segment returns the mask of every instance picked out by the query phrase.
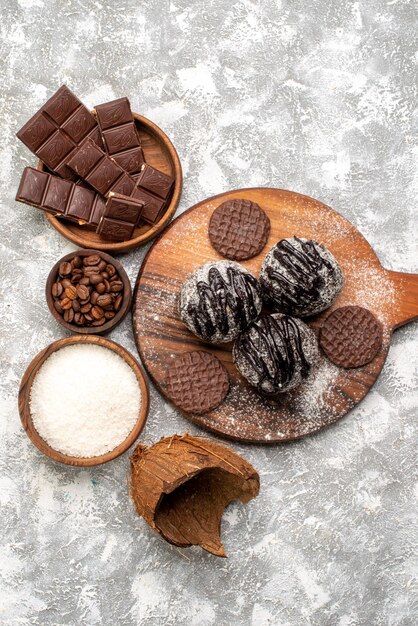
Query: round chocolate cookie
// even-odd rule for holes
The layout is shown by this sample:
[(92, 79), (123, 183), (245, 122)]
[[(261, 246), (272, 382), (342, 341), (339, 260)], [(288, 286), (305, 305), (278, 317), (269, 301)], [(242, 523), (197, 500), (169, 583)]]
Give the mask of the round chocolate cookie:
[(330, 306), (340, 291), (343, 285), (343, 276), (340, 266), (334, 257), (323, 245), (311, 240), (296, 237), (281, 240), (269, 251), (264, 260), (260, 275), (260, 283), (265, 300), (275, 310), (299, 317), (311, 316), (324, 310)]
[(253, 321), (258, 317), (262, 307), (262, 302), (258, 282), (250, 272), (237, 263), (230, 261), (218, 261), (206, 263), (193, 272), (183, 284), (180, 294), (179, 308), (180, 318), (192, 332), (203, 340), (215, 343), (232, 341)]
[(209, 223), (209, 238), (212, 245), (219, 254), (226, 258), (239, 261), (249, 259), (260, 253), (266, 244), (270, 233), (270, 219), (257, 203), (243, 199), (234, 199), (223, 203), (214, 210)]
[(235, 342), (233, 348), (233, 359), (237, 368), (244, 378), (262, 394), (272, 396), (289, 390), (300, 384), (308, 375), (318, 356), (318, 349), (317, 342), (314, 332), (301, 320), (283, 314), (274, 314), (264, 316), (250, 326)]
[(202, 351), (192, 351), (177, 357), (169, 369), (166, 376), (167, 392), (172, 401), (182, 410), (190, 413), (203, 414), (217, 407), (225, 398), (229, 389), (229, 379), (227, 371), (220, 361), (210, 353)]
[(320, 330), (319, 339), (320, 346), (327, 356), (335, 365), (345, 368), (353, 368), (360, 367), (372, 361), (382, 346), (383, 332), (382, 325), (370, 311), (362, 307), (352, 305), (338, 308), (327, 317)]

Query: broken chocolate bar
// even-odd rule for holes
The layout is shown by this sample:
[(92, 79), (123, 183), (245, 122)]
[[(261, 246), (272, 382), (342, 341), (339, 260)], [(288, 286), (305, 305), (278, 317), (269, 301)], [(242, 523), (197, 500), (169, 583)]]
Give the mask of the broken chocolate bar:
[(46, 212), (80, 225), (84, 225), (96, 228), (105, 207), (105, 199), (92, 190), (46, 172), (29, 167), (25, 167), (16, 196), (17, 201), (36, 207)]
[(123, 169), (129, 173), (135, 173), (139, 171), (144, 162), (144, 157), (138, 132), (132, 114), (128, 98), (124, 97), (119, 99), (99, 105), (95, 107), (98, 122), (102, 137), (107, 153), (112, 156), (115, 160)]
[(99, 128), (94, 117), (90, 112), (72, 92), (66, 85), (62, 85), (55, 93), (23, 127), (17, 132), (17, 136), (50, 170), (55, 172), (64, 179), (77, 180), (73, 172), (67, 168), (66, 163), (76, 148), (87, 136), (98, 145), (102, 145)]
[(174, 181), (173, 178), (146, 164), (142, 165), (140, 173), (136, 176), (132, 176), (123, 170), (113, 159), (105, 153), (91, 139), (86, 139), (68, 162), (68, 166), (97, 191), (103, 195), (107, 195), (111, 192), (118, 193), (140, 200), (144, 205), (142, 219), (152, 224), (159, 220), (166, 207)]

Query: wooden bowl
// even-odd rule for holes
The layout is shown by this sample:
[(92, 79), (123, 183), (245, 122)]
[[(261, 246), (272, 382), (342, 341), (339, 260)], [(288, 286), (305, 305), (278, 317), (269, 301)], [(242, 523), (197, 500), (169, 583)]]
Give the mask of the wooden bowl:
[[(18, 404), (21, 421), (26, 433), (36, 447), (43, 453), (55, 461), (69, 465), (86, 467), (102, 464), (115, 459), (127, 450), (135, 441), (144, 427), (147, 418), (149, 407), (149, 392), (148, 383), (141, 367), (135, 358), (122, 346), (112, 341), (93, 335), (73, 336), (59, 340), (51, 344), (35, 356), (27, 368), (22, 378), (19, 390)], [(75, 457), (64, 454), (49, 446), (37, 431), (33, 423), (30, 408), (30, 394), (33, 381), (39, 369), (52, 353), (62, 348), (77, 343), (88, 343), (105, 347), (119, 355), (131, 367), (135, 374), (141, 390), (141, 404), (137, 422), (127, 438), (114, 449), (103, 455), (92, 457)]]
[[(51, 313), (56, 320), (64, 327), (74, 333), (96, 335), (108, 333), (120, 323), (126, 316), (131, 307), (132, 299), (132, 291), (130, 282), (128, 276), (120, 262), (103, 252), (92, 249), (83, 249), (68, 254), (63, 257), (54, 265), (49, 274), (47, 279), (45, 293), (48, 306)], [(96, 327), (90, 326), (79, 326), (75, 324), (67, 323), (54, 307), (54, 300), (51, 292), (53, 283), (57, 280), (60, 263), (69, 261), (76, 256), (84, 257), (97, 254), (107, 262), (115, 266), (124, 285), (123, 298), (121, 306), (115, 317), (101, 326)]]
[[(146, 162), (167, 174), (171, 175), (175, 178), (175, 182), (170, 202), (160, 220), (155, 225), (143, 224), (135, 230), (134, 237), (128, 241), (118, 242), (110, 242), (94, 232), (82, 226), (61, 220), (50, 214), (46, 214), (46, 218), (59, 233), (74, 243), (84, 248), (89, 248), (107, 251), (117, 254), (124, 253), (144, 244), (152, 239), (166, 227), (174, 214), (179, 203), (182, 189), (182, 170), (179, 157), (173, 145), (165, 133), (155, 124), (143, 116), (133, 113), (141, 140)], [(38, 161), (38, 169), (43, 170), (44, 166), (42, 161)]]

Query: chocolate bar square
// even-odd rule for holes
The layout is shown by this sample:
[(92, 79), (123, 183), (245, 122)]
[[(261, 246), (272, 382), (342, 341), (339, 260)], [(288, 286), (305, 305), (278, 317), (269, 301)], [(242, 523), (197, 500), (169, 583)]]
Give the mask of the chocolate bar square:
[(92, 140), (88, 139), (81, 144), (68, 161), (67, 165), (82, 178), (86, 178), (89, 173), (90, 173), (103, 157), (103, 152)]
[(130, 124), (126, 126), (114, 128), (109, 130), (103, 131), (103, 136), (106, 147), (109, 154), (113, 154), (136, 147), (138, 144), (138, 136), (134, 124)]
[(141, 147), (136, 147), (129, 150), (125, 150), (117, 154), (113, 155), (114, 160), (126, 171), (131, 173), (139, 171), (141, 167), (144, 163), (144, 156), (143, 151)]
[(58, 129), (38, 151), (38, 155), (41, 160), (47, 164), (50, 169), (54, 169), (72, 149), (73, 145), (66, 135), (59, 130)]
[(109, 158), (105, 159), (102, 159), (92, 172), (86, 176), (85, 180), (95, 189), (104, 196), (111, 188), (113, 183), (119, 178), (123, 171), (120, 167)]
[(62, 85), (48, 101), (44, 104), (43, 109), (50, 117), (53, 120), (59, 125), (70, 116), (73, 111), (79, 106), (80, 102), (76, 96), (70, 91), (66, 85)]
[(32, 168), (25, 168), (21, 178), (20, 184), (16, 196), (16, 200), (32, 205), (36, 205), (41, 204), (48, 181), (48, 174), (39, 170)]
[(102, 132), (107, 129), (127, 123), (132, 121), (132, 115), (129, 100), (125, 97), (109, 102), (94, 107), (97, 114)]
[(79, 107), (65, 122), (61, 127), (64, 132), (76, 143), (80, 142), (88, 133), (96, 127), (96, 122), (88, 110), (83, 107)]
[(121, 194), (126, 196), (130, 196), (135, 188), (135, 182), (132, 177), (128, 173), (124, 173), (114, 186), (112, 188), (112, 192)]
[(36, 150), (57, 130), (53, 123), (49, 121), (47, 117), (41, 112), (37, 112), (21, 130), (19, 136), (22, 141), (27, 145), (33, 146), (33, 149)]
[(64, 213), (68, 200), (73, 188), (71, 183), (58, 177), (51, 176), (43, 202), (44, 210), (48, 210), (54, 213)]
[(142, 202), (121, 194), (117, 194), (110, 192), (109, 197), (106, 203), (106, 208), (103, 214), (106, 217), (121, 220), (135, 224), (138, 224), (144, 206)]
[(149, 193), (137, 185), (131, 196), (139, 200), (144, 203), (144, 208), (142, 214), (142, 219), (152, 224), (154, 224), (159, 218), (163, 211), (165, 207), (165, 201)]
[(170, 192), (174, 182), (173, 178), (154, 168), (147, 164), (143, 164), (140, 174), (137, 180), (137, 185), (165, 200), (168, 196)]
[(105, 217), (102, 218), (96, 232), (104, 238), (114, 241), (125, 241), (132, 238), (135, 228), (135, 224), (130, 223)]
[(75, 185), (73, 191), (71, 202), (65, 213), (65, 217), (70, 220), (80, 223), (81, 222), (89, 222), (90, 215), (92, 210), (96, 194), (95, 192), (86, 188)]

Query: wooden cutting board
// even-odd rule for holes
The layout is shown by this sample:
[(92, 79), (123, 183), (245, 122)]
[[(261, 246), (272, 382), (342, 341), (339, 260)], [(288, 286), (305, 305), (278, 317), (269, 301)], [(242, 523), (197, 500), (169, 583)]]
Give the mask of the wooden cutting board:
[[(216, 355), (228, 369), (232, 386), (222, 406), (203, 416), (186, 414), (192, 421), (220, 435), (246, 442), (268, 443), (292, 440), (315, 432), (337, 421), (363, 399), (379, 375), (387, 355), (393, 329), (418, 318), (418, 275), (391, 271), (383, 268), (370, 245), (351, 223), (327, 206), (312, 198), (284, 190), (265, 188), (254, 188), (230, 191), (200, 202), (178, 217), (152, 245), (139, 272), (134, 298), (133, 323), (137, 347), (145, 367), (158, 389), (166, 396), (165, 377), (168, 367), (177, 355), (195, 349), (204, 349)], [(270, 239), (261, 254), (242, 264), (258, 277), (264, 255), (280, 239), (294, 236), (310, 238), (322, 243), (333, 253), (343, 269), (345, 281), (344, 288), (331, 308), (308, 322), (316, 331), (325, 317), (334, 308), (354, 303), (371, 310), (384, 325), (384, 339), (382, 349), (372, 362), (363, 367), (349, 370), (339, 369), (322, 356), (318, 368), (304, 384), (274, 400), (261, 397), (239, 374), (232, 362), (231, 344), (207, 344), (195, 337), (181, 322), (177, 309), (177, 299), (182, 283), (193, 270), (208, 261), (222, 259), (210, 244), (207, 233), (209, 220), (214, 209), (222, 202), (236, 198), (244, 198), (258, 203), (267, 213), (271, 221)]]

